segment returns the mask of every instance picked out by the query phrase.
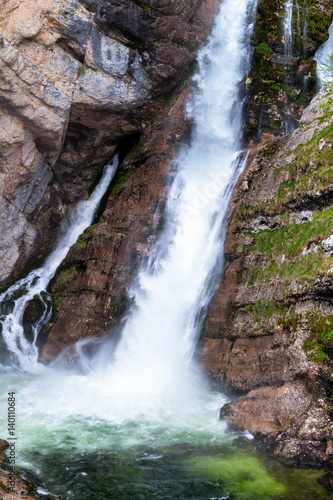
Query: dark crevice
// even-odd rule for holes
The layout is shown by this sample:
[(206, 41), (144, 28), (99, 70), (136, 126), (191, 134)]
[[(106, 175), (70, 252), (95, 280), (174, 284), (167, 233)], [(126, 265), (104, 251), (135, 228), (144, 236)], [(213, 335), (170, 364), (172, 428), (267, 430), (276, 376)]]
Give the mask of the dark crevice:
[(84, 64), (84, 54), (79, 53), (74, 50), (73, 48), (68, 45), (65, 39), (61, 38), (56, 41), (56, 44), (64, 50), (68, 55), (76, 60), (82, 64)]
[(121, 168), (122, 163), (126, 157), (140, 141), (140, 133), (135, 133), (121, 139), (118, 144), (115, 154), (118, 154), (119, 161), (119, 165), (118, 170), (109, 186), (100, 203), (98, 208), (94, 219), (93, 224), (97, 222), (101, 217), (105, 210), (111, 191), (115, 184), (118, 180), (120, 175), (123, 175)]

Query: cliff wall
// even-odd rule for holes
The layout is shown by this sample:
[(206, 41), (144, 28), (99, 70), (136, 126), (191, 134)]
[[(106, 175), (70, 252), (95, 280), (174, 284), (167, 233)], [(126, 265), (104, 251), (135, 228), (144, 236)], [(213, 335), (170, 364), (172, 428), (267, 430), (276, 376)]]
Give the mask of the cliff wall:
[(298, 129), (291, 135), (268, 143), (254, 152), (247, 170), (240, 179), (234, 195), (233, 210), (226, 247), (226, 262), (224, 279), (209, 311), (202, 338), (203, 364), (213, 378), (240, 395), (239, 401), (222, 409), (222, 415), (237, 428), (244, 429), (267, 438), (270, 451), (278, 457), (304, 464), (332, 463), (332, 402), (333, 388), (332, 381), (333, 311), (332, 292), (333, 248), (332, 175), (333, 149), (331, 94), (322, 91), (305, 111)]
[(159, 1), (102, 1), (50, 0), (44, 1), (14, 0), (2, 3), (0, 10), (0, 205), (0, 227), (2, 236), (0, 244), (0, 285), (7, 285), (33, 259), (41, 259), (59, 236), (60, 223), (73, 204), (87, 196), (96, 182), (103, 166), (120, 146), (126, 153), (134, 143), (138, 142), (145, 128), (168, 102), (172, 93), (184, 79), (194, 62), (196, 52), (206, 39), (211, 28), (216, 8), (215, 0), (192, 0), (184, 2)]

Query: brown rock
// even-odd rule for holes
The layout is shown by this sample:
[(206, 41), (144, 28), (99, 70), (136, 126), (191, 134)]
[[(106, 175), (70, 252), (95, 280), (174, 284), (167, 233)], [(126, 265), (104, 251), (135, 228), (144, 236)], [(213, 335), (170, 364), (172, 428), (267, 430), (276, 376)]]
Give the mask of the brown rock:
[[(145, 130), (145, 137), (142, 142), (148, 145), (141, 148), (124, 164), (125, 172), (132, 173), (130, 177), (109, 199), (107, 208), (101, 217), (105, 220), (80, 238), (80, 242), (72, 248), (60, 269), (60, 274), (56, 277), (51, 289), (58, 304), (51, 328), (45, 335), (47, 339), (42, 354), (44, 358), (51, 359), (61, 352), (65, 347), (82, 338), (101, 335), (113, 329), (128, 306), (128, 287), (134, 277), (139, 261), (147, 254), (152, 243), (151, 229), (158, 205), (163, 203), (170, 166), (176, 150), (179, 146), (179, 140), (189, 124), (184, 115), (184, 108), (188, 94), (182, 94), (169, 109), (164, 110)], [(61, 280), (61, 271), (70, 268), (78, 271), (72, 281), (64, 286)], [(136, 171), (138, 163), (141, 167)]]
[[(35, 488), (31, 483), (22, 479), (16, 470), (14, 474), (15, 479), (9, 475), (11, 471), (8, 468), (6, 455), (5, 457), (4, 452), (10, 445), (7, 441), (0, 439), (0, 496), (1, 500), (33, 500), (39, 497)], [(46, 496), (46, 500), (50, 499), (52, 497)]]

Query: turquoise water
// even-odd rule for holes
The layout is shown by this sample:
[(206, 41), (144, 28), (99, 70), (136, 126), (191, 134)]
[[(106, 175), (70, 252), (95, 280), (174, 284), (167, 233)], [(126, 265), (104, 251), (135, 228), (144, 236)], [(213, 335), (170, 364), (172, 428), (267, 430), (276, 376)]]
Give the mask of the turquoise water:
[[(321, 471), (307, 471), (287, 468), (259, 452), (250, 435), (230, 431), (218, 418), (220, 408), (227, 400), (222, 394), (205, 390), (187, 395), (181, 394), (179, 400), (172, 398), (157, 401), (149, 408), (129, 400), (127, 406), (120, 406), (116, 394), (108, 385), (107, 378), (100, 387), (96, 378), (85, 375), (78, 375), (47, 369), (38, 375), (16, 374), (1, 374), (1, 386), (16, 391), (16, 404), (17, 466), (43, 491), (56, 495), (63, 500), (152, 499), (262, 499), (328, 499), (327, 491), (316, 481), (325, 474)], [(5, 413), (1, 411), (0, 436), (6, 438), (8, 434)], [(1, 407), (5, 409), (7, 402), (7, 389), (1, 393)]]

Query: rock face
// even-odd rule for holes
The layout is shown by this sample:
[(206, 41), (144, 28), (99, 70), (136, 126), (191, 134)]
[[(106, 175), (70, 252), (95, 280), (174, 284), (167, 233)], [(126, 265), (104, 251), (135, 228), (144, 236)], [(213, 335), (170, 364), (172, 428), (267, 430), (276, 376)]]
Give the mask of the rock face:
[(317, 96), (303, 115), (300, 127), (291, 136), (270, 142), (254, 153), (247, 170), (239, 181), (233, 200), (233, 210), (226, 246), (227, 259), (224, 280), (210, 308), (202, 339), (202, 360), (210, 375), (222, 384), (242, 395), (238, 402), (222, 409), (222, 415), (236, 427), (270, 437), (269, 449), (275, 456), (304, 464), (333, 463), (332, 446), (333, 435), (332, 412), (332, 349), (333, 327), (332, 276), (333, 260), (330, 241), (333, 231), (332, 204), (333, 188), (331, 171), (333, 166), (331, 111), (331, 96), (324, 91)]
[(156, 101), (165, 99), (185, 76), (194, 60), (196, 51), (206, 38), (212, 24), (216, 6), (213, 0), (194, 0), (174, 3), (170, 1), (134, 2), (127, 0), (111, 2), (77, 1), (73, 0), (19, 1), (3, 2), (0, 11), (0, 151), (2, 159), (0, 165), (1, 186), (0, 201), (1, 211), (0, 284), (5, 284), (35, 256), (42, 256), (58, 235), (59, 224), (72, 204), (88, 195), (102, 167), (111, 157), (120, 143), (126, 148), (126, 142), (133, 143), (133, 137), (139, 138), (145, 125), (159, 109)]
[[(37, 493), (35, 488), (30, 482), (26, 481), (19, 477), (16, 470), (14, 474), (10, 474), (11, 471), (7, 468), (7, 459), (4, 454), (5, 450), (9, 447), (9, 443), (7, 441), (0, 439), (0, 496), (1, 500), (33, 500), (40, 497)], [(51, 500), (51, 497), (47, 495), (44, 500)]]

